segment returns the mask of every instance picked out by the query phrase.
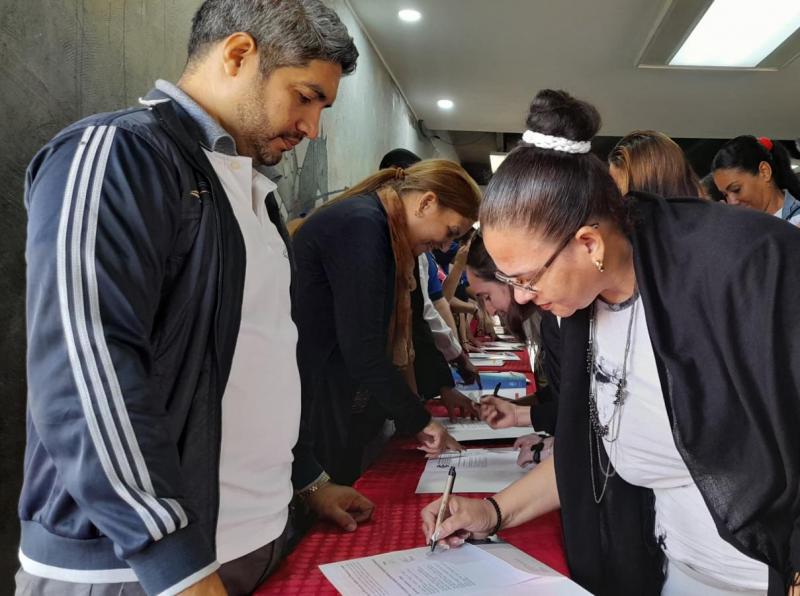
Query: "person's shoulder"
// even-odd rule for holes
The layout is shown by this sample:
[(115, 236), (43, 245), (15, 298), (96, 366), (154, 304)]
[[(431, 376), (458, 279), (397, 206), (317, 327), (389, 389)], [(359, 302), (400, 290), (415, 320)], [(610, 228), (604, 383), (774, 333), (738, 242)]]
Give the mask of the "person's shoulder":
[(357, 240), (359, 236), (378, 234), (382, 238), (388, 234), (388, 222), (386, 214), (377, 196), (372, 193), (347, 198), (321, 207), (314, 213), (309, 216), (307, 221), (297, 233), (301, 237), (311, 235), (337, 238), (342, 242)]
[(85, 142), (91, 138), (101, 138), (117, 144), (123, 144), (134, 152), (138, 150), (145, 151), (153, 151), (160, 154), (166, 161), (174, 161), (178, 156), (176, 149), (148, 107), (142, 106), (90, 115), (71, 124), (56, 133), (42, 149), (48, 152), (52, 152), (79, 142)]

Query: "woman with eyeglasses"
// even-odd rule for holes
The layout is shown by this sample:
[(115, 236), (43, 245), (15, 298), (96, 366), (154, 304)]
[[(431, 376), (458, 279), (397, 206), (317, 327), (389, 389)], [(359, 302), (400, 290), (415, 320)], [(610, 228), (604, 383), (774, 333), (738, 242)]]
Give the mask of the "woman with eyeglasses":
[[(623, 201), (606, 165), (590, 153), (590, 141), (601, 125), (595, 108), (560, 91), (544, 90), (533, 99), (522, 144), (509, 154), (488, 185), (480, 215), (484, 243), (500, 271), (497, 278), (513, 286), (515, 299), (561, 316), (561, 376), (555, 454), (517, 482), (487, 500), (453, 497), (439, 539), (453, 546), (519, 524), (561, 507), (567, 561), (573, 579), (595, 594), (795, 595), (800, 567), (800, 320), (800, 269), (794, 263), (800, 248), (800, 233), (770, 216), (695, 199), (666, 199), (634, 192)], [(423, 509), (423, 532), (431, 536), (438, 501)]]

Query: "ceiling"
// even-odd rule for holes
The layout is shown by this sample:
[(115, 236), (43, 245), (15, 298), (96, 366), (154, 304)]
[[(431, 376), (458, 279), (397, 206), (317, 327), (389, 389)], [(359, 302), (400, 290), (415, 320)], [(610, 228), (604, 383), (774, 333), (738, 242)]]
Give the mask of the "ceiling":
[[(781, 138), (800, 137), (800, 59), (775, 72), (703, 71), (640, 69), (634, 65), (668, 0), (349, 0), (418, 117), (432, 130), (509, 132), (522, 131), (530, 99), (540, 88), (562, 88), (597, 105), (603, 118), (602, 135), (619, 136), (638, 128), (656, 129), (674, 137), (723, 139), (746, 133)], [(422, 20), (413, 24), (401, 22), (396, 15), (401, 8), (414, 8), (423, 14)], [(451, 98), (456, 106), (445, 112), (435, 105), (439, 98)]]

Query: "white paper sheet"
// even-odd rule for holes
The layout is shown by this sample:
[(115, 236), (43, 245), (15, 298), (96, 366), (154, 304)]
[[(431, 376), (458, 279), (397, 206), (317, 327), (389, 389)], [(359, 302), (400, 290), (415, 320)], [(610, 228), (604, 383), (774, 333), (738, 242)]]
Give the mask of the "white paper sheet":
[(440, 418), (438, 417), (433, 419), (442, 424), (453, 437), (453, 438), (460, 442), (469, 441), (499, 439), (515, 439), (530, 433), (533, 430), (529, 427), (514, 427), (502, 429), (492, 429), (487, 423), (480, 420), (472, 420), (464, 419), (452, 422), (447, 418)]
[(477, 366), (482, 366), (489, 365), (500, 366), (503, 362), (510, 361), (521, 361), (520, 357), (516, 354), (512, 352), (504, 352), (472, 352), (469, 354), (469, 358), (472, 363)]
[[(503, 596), (590, 596), (590, 593), (566, 577), (524, 552), (505, 542), (499, 540), (491, 543), (478, 545), (479, 548), (503, 560), (520, 570), (525, 571), (533, 575), (532, 579), (503, 589)], [(488, 596), (491, 592), (485, 592)]]
[(416, 490), (416, 494), (441, 494), (444, 488), (446, 476), (450, 466), (456, 466), (457, 475), (452, 492), (456, 494), (465, 493), (494, 493), (503, 489), (526, 474), (531, 468), (520, 468), (516, 463), (518, 452), (510, 448), (504, 449), (468, 449), (462, 452), (446, 453), (427, 461)]
[(411, 594), (437, 595), (448, 594), (468, 595), (503, 592), (505, 588), (534, 579), (534, 576), (473, 545), (467, 544), (460, 548), (432, 552), (426, 547), (389, 553), (319, 566), (321, 571), (343, 596), (407, 596)]
[(488, 342), (481, 343), (479, 347), (476, 351), (511, 351), (526, 349), (526, 344), (520, 342), (500, 341)]

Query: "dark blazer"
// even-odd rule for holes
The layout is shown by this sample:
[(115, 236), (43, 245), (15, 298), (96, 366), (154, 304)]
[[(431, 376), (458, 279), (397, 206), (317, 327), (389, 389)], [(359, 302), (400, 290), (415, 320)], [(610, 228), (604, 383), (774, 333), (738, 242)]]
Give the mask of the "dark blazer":
[(431, 416), (387, 355), (388, 328), (394, 304), (395, 263), (390, 240), (387, 216), (376, 194), (351, 198), (323, 208), (312, 214), (295, 235), (293, 243), (297, 269), (293, 308), (299, 334), (297, 353), (302, 385), (303, 410), (300, 434), (296, 453), (313, 450), (322, 465), (335, 480), (352, 483), (358, 473), (360, 453), (358, 448), (372, 437), (386, 418), (393, 419), (401, 432), (416, 433), (427, 425)]

